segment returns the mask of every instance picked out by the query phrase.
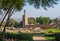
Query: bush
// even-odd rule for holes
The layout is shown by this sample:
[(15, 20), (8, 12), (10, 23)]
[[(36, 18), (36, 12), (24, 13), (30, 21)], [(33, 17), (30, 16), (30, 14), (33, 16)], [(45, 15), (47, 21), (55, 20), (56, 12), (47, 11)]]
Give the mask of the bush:
[(1, 38), (0, 41), (3, 41)]
[(6, 33), (5, 36), (7, 38), (11, 38), (15, 39), (15, 38), (22, 41), (22, 40), (26, 41), (24, 40), (33, 41), (32, 36), (28, 34), (24, 34), (22, 33), (16, 34)]
[(51, 36), (49, 37), (54, 36), (55, 36), (55, 34), (45, 34), (45, 36)]
[(55, 39), (56, 41), (60, 41), (60, 33), (56, 33)]
[(50, 33), (54, 33), (51, 31), (47, 32)]
[(27, 40), (17, 40), (20, 41), (29, 41)]

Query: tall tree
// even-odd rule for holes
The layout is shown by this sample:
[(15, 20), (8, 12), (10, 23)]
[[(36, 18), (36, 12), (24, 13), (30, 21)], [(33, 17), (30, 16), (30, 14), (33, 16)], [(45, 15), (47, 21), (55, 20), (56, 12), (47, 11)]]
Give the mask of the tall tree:
[[(10, 13), (8, 12), (14, 11), (12, 10), (17, 11), (21, 10), (24, 5), (24, 0), (2, 0), (0, 1), (1, 5), (0, 3), (1, 7), (0, 5), (1, 10), (5, 11), (6, 12), (4, 17), (1, 22), (0, 26), (0, 28), (2, 24), (7, 15), (8, 15), (7, 21), (8, 21), (10, 17)], [(3, 30), (2, 37), (4, 39), (4, 36), (6, 25), (5, 25)], [(7, 25), (7, 22), (6, 23)], [(3, 40), (3, 41), (4, 41), (5, 40)]]
[(1, 24), (0, 25), (1, 27), (2, 23), (7, 15), (7, 14), (13, 10), (16, 11), (21, 10), (24, 5), (24, 0), (2, 0), (1, 3), (1, 7), (0, 5), (1, 10), (5, 11), (6, 13), (3, 19), (2, 20)]

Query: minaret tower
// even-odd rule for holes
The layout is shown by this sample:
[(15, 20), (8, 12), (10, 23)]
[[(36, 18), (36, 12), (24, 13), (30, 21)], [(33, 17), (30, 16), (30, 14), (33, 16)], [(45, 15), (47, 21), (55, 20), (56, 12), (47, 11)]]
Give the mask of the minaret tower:
[(25, 25), (28, 25), (28, 16), (26, 14), (26, 10), (24, 10), (23, 21), (23, 27), (25, 27)]

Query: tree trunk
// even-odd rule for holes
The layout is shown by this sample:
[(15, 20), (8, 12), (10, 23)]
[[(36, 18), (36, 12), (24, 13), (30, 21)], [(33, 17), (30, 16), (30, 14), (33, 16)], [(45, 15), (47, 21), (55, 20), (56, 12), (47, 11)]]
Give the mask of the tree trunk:
[(5, 31), (7, 25), (8, 25), (9, 20), (12, 14), (10, 13), (12, 12), (9, 12), (8, 17), (6, 21), (6, 23), (3, 30), (2, 35), (2, 37), (3, 41), (4, 41), (5, 37), (5, 33), (6, 29)]
[[(0, 24), (0, 29), (2, 25), (4, 20), (9, 12), (10, 11), (10, 7), (2, 20)], [(4, 27), (2, 34), (1, 38), (0, 36), (1, 40), (3, 36), (4, 38), (4, 35), (3, 35), (5, 31), (5, 29)], [(5, 39), (3, 39), (3, 40), (4, 40)]]
[(9, 15), (11, 14), (9, 14), (5, 25), (2, 33), (2, 37), (3, 41), (4, 41), (5, 37), (5, 31), (7, 30), (5, 30), (8, 23), (7, 21), (9, 21), (10, 17)]
[[(1, 27), (3, 22), (7, 15), (8, 15), (8, 17), (6, 23), (7, 24), (8, 19), (9, 21), (10, 16), (7, 14), (12, 10), (12, 6), (16, 3), (16, 0), (14, 0), (13, 4), (10, 5), (8, 10), (0, 24), (0, 29)], [(5, 37), (5, 32), (6, 26), (5, 24), (2, 34), (1, 39), (4, 41)]]

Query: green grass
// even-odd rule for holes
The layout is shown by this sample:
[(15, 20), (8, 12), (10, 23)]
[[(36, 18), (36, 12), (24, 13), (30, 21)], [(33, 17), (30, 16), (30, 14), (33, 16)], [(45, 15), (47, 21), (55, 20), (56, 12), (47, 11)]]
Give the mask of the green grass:
[(60, 33), (60, 29), (52, 28), (50, 28), (45, 30), (44, 29), (44, 33), (49, 33), (51, 31), (53, 33)]
[[(60, 30), (55, 28), (50, 28), (45, 30), (44, 31), (45, 35), (46, 34), (45, 38), (48, 40), (55, 40), (55, 33), (60, 33)], [(50, 34), (52, 35), (49, 35)]]
[(55, 40), (55, 34), (45, 34), (45, 38), (48, 40)]
[(48, 40), (55, 40), (55, 37), (54, 36), (50, 37), (51, 36), (46, 36), (44, 37)]

